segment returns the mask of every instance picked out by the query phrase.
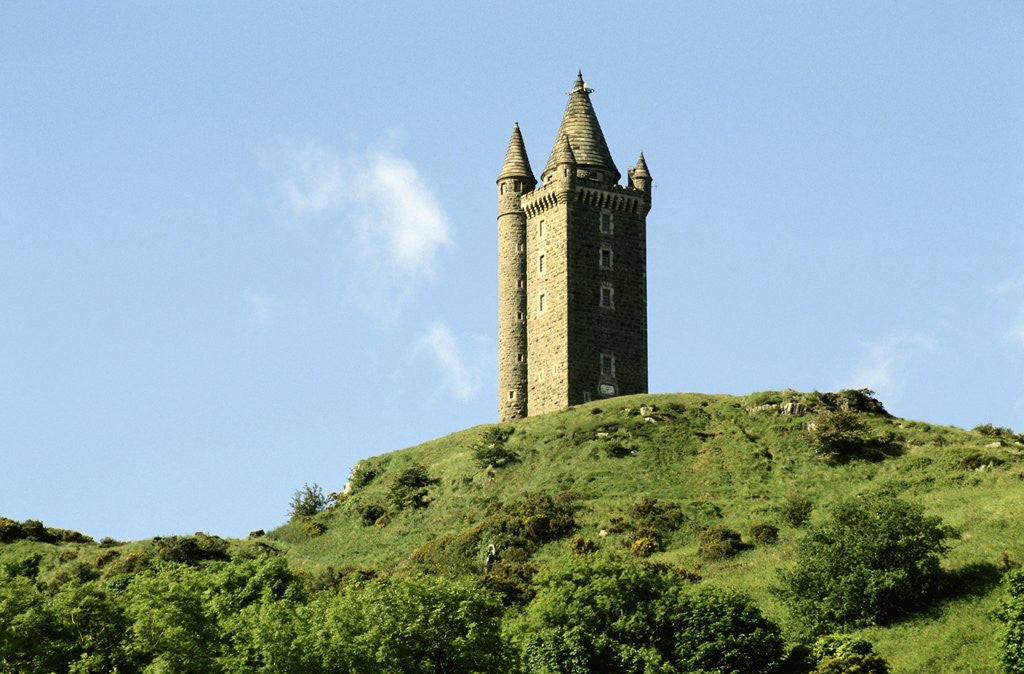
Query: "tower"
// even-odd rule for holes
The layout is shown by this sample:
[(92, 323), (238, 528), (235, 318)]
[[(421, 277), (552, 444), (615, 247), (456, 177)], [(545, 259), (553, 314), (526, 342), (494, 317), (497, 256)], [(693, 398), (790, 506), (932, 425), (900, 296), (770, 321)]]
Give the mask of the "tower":
[(530, 167), (518, 123), (514, 128), (498, 183), (499, 277), (499, 418), (505, 420), (550, 412), (593, 399), (647, 392), (646, 257), (646, 217), (651, 205), (651, 179), (643, 153), (628, 173), (628, 185), (619, 185), (620, 174), (614, 164), (590, 100), (592, 92), (579, 74), (569, 96), (569, 100), (539, 187)]

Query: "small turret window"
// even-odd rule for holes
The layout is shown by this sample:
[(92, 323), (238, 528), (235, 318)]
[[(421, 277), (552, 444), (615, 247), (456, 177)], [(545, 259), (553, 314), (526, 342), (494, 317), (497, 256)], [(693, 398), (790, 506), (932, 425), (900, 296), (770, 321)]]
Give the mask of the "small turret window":
[(514, 183), (514, 190), (517, 194), (518, 193), (520, 192), (522, 188), (521, 181), (519, 180), (515, 180)]
[(605, 247), (600, 249), (599, 264), (601, 268), (608, 269), (612, 269), (612, 249)]
[(546, 269), (546, 258), (544, 254), (540, 254), (538, 260), (538, 273), (544, 273)]
[(546, 304), (546, 295), (542, 293), (539, 296), (538, 306), (539, 312), (544, 312)]
[(509, 390), (508, 395), (508, 399), (510, 400), (514, 400), (515, 398), (515, 391), (513, 390)]
[(606, 211), (601, 213), (600, 218), (600, 232), (603, 234), (613, 234), (613, 218), (611, 212)]
[(538, 238), (545, 238), (545, 224), (544, 220), (540, 220), (538, 224)]
[(600, 292), (600, 306), (603, 308), (614, 308), (613, 299), (613, 289), (611, 284), (606, 283), (602, 285)]

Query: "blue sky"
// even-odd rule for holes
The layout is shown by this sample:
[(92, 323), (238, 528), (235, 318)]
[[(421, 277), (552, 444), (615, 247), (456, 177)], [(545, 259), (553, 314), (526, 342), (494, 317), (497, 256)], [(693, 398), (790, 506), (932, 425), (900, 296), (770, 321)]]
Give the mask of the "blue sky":
[(893, 413), (939, 424), (1024, 426), (1024, 5), (1019, 2), (927, 2), (633, 3), (594, 1), (583, 8), (565, 3), (350, 3), (0, 3), (0, 514), (125, 539), (198, 531), (237, 536), (284, 521), (291, 492), (307, 481), (340, 490), (354, 461), (496, 419), (496, 179), (514, 120), (519, 121), (534, 168), (546, 162), (577, 68), (582, 68), (614, 159), (623, 173), (643, 148), (656, 185), (648, 229), (650, 384), (654, 392), (873, 388)]

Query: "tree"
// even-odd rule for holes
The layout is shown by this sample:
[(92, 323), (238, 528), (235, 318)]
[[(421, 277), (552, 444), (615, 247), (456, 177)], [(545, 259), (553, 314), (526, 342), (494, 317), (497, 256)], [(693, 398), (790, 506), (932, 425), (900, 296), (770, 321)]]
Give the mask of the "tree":
[(1024, 674), (1024, 569), (1018, 569), (1007, 575), (1004, 581), (1006, 589), (1006, 595), (996, 615), (1003, 623), (999, 635), (1001, 646), (999, 658), (1004, 670), (1009, 674)]
[(290, 504), (290, 516), (292, 520), (300, 519), (314, 515), (322, 511), (331, 503), (331, 499), (324, 495), (322, 488), (316, 483), (311, 484), (313, 485), (305, 484), (303, 488), (295, 491)]
[(545, 571), (536, 578), (538, 593), (513, 629), (525, 671), (582, 674), (586, 672), (763, 672), (772, 670), (783, 656), (783, 644), (778, 626), (764, 618), (756, 607), (742, 595), (712, 588), (691, 589), (687, 580), (669, 570), (643, 563), (600, 556), (588, 556)]
[(322, 593), (311, 602), (302, 615), (307, 626), (300, 638), (302, 651), (316, 656), (315, 670), (326, 672), (377, 672), (381, 674), (423, 672), (481, 672), (508, 671), (500, 631), (503, 608), (498, 597), (475, 583), (434, 576), (394, 576), (387, 580), (374, 580), (348, 587), (338, 596)]
[(845, 499), (834, 506), (826, 523), (809, 531), (799, 543), (795, 568), (783, 572), (781, 593), (787, 600), (796, 617), (815, 633), (846, 627), (858, 627), (888, 622), (923, 607), (934, 598), (942, 579), (940, 557), (948, 548), (946, 541), (953, 532), (937, 517), (923, 515), (923, 507), (889, 496), (875, 494)]

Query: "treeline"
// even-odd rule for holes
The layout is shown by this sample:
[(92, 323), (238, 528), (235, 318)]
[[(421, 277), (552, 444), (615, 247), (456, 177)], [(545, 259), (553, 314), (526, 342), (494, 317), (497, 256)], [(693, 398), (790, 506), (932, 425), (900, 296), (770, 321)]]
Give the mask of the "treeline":
[[(570, 543), (566, 554), (527, 579), (519, 592), (507, 592), (491, 566), (486, 574), (453, 577), (440, 573), (383, 573), (370, 569), (328, 570), (317, 575), (296, 571), (273, 545), (257, 540), (240, 544), (231, 555), (226, 541), (210, 535), (157, 538), (149, 549), (114, 546), (61, 546), (62, 563), (44, 573), (39, 552), (0, 565), (0, 672), (548, 672), (574, 674), (589, 672), (851, 672), (882, 674), (890, 670), (868, 643), (842, 634), (843, 630), (893, 621), (924, 608), (948, 591), (950, 576), (939, 564), (951, 531), (919, 507), (888, 495), (874, 494), (839, 502), (822, 525), (809, 529), (800, 544), (797, 563), (774, 581), (804, 631), (804, 643), (786, 645), (779, 626), (768, 620), (746, 596), (707, 585), (694, 571)], [(1006, 672), (1024, 672), (1024, 574), (1007, 574), (1008, 595), (999, 614), (1003, 622), (1001, 658)], [(89, 561), (81, 550), (97, 551)]]

